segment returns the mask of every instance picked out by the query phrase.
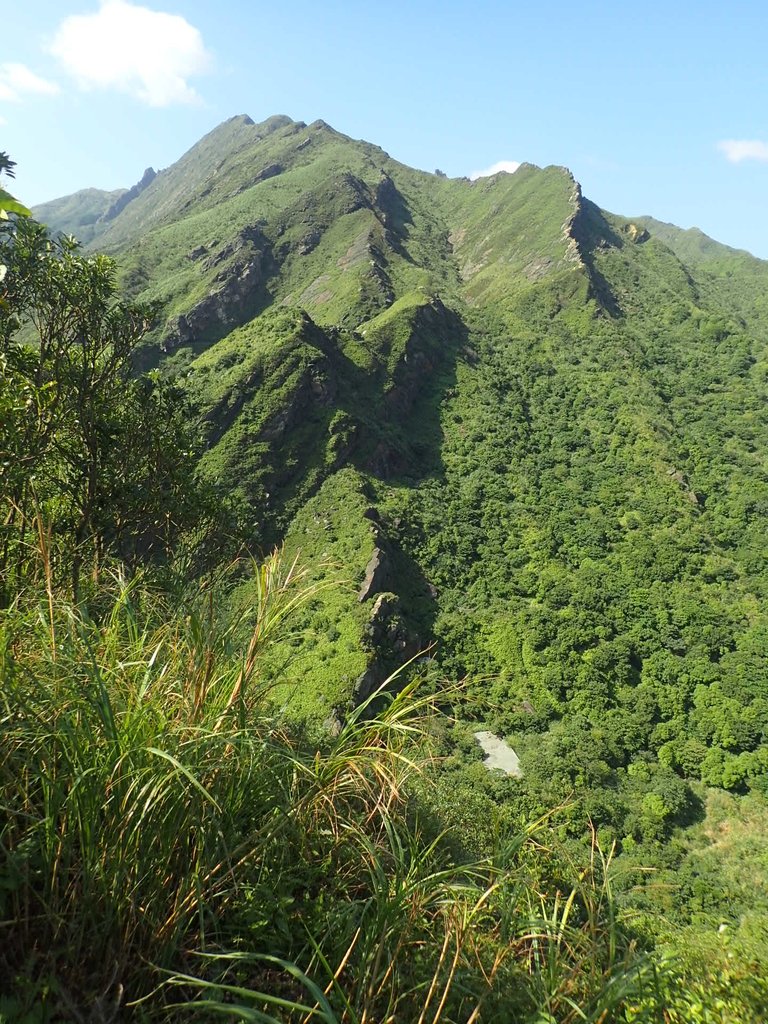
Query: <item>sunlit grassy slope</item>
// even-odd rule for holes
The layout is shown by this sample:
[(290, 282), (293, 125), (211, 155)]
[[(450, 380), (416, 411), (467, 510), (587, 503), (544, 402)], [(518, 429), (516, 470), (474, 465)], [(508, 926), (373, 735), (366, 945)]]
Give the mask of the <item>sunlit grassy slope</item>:
[[(567, 168), (523, 166), (513, 175), (451, 180), (405, 167), (371, 144), (351, 140), (319, 120), (309, 125), (279, 116), (258, 124), (241, 115), (216, 128), (105, 225), (90, 244), (119, 255), (124, 284), (133, 295), (159, 302), (160, 316), (141, 361), (178, 377), (208, 428), (208, 447), (201, 470), (242, 501), (258, 544), (286, 538), (342, 566), (350, 587), (317, 617), (358, 651), (330, 687), (336, 657), (348, 659), (334, 639), (304, 671), (305, 705), (329, 708), (350, 697), (364, 672), (436, 640), (435, 658), (446, 672), (468, 676), (474, 715), (493, 720), (502, 731), (569, 729), (574, 712), (610, 772), (624, 770), (641, 751), (684, 775), (737, 789), (768, 784), (763, 745), (768, 728), (764, 598), (768, 587), (764, 509), (767, 505), (765, 264), (692, 233), (642, 218), (632, 221), (606, 213), (585, 198)], [(357, 600), (366, 567), (377, 550), (383, 567), (367, 599)], [(394, 595), (386, 613), (372, 611), (381, 592)], [(337, 523), (322, 536), (317, 523)]]
[(111, 191), (88, 188), (79, 191), (70, 196), (48, 202), (35, 207), (34, 215), (40, 222), (51, 225), (55, 230), (75, 236), (84, 243), (89, 241), (101, 230), (100, 219), (110, 207), (126, 190), (122, 189)]

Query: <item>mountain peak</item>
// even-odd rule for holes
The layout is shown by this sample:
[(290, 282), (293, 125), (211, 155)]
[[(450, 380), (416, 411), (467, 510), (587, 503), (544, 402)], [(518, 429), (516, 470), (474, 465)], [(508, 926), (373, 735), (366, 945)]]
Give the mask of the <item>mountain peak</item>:
[(140, 195), (152, 182), (157, 176), (157, 172), (150, 166), (144, 172), (140, 180), (131, 188), (123, 193), (118, 197), (101, 217), (101, 222), (108, 222), (112, 220), (122, 212), (129, 203)]

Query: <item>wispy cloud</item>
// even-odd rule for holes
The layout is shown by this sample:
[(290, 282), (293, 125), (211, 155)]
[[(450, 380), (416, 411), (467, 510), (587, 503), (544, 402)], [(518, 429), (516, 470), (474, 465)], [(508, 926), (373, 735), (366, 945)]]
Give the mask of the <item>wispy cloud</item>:
[(725, 156), (728, 161), (734, 163), (739, 163), (746, 160), (755, 160), (768, 163), (768, 143), (757, 140), (724, 140), (717, 143), (717, 147)]
[(16, 63), (2, 63), (0, 67), (0, 101), (9, 102), (19, 102), (27, 95), (55, 95), (60, 91), (58, 85), (39, 76), (25, 65)]
[(520, 162), (512, 161), (502, 160), (483, 170), (477, 170), (470, 173), (470, 179), (474, 181), (480, 178), (491, 176), (501, 172), (514, 173), (520, 166)]
[(50, 49), (63, 68), (84, 89), (113, 89), (133, 96), (151, 106), (158, 107), (199, 102), (199, 96), (187, 80), (206, 71), (210, 65), (210, 57), (204, 45), (201, 33), (182, 16), (157, 11), (122, 0), (102, 0), (99, 10), (94, 14), (69, 16), (59, 25)]

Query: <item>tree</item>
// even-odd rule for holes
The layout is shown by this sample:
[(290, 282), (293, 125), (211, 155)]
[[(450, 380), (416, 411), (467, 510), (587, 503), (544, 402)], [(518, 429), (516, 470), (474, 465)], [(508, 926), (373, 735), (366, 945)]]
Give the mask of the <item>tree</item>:
[(128, 562), (168, 553), (175, 539), (202, 514), (207, 500), (195, 478), (196, 439), (180, 394), (157, 375), (138, 377), (131, 362), (138, 345), (152, 323), (154, 307), (124, 300), (118, 295), (114, 262), (105, 256), (84, 254), (74, 238), (54, 238), (28, 216), (16, 213), (0, 226), (0, 263), (7, 268), (1, 290), (0, 348), (0, 494), (5, 506), (0, 517), (0, 596), (8, 600), (29, 566), (31, 525), (45, 523), (49, 556), (60, 581), (67, 578), (75, 599), (81, 597), (83, 565), (88, 561), (96, 578), (108, 552)]
[[(6, 191), (0, 187), (0, 219), (8, 220), (8, 214), (14, 214), (24, 216), (30, 216), (30, 211)], [(4, 151), (0, 151), (0, 175), (4, 174), (11, 178), (15, 178), (15, 170), (16, 162), (11, 160)]]

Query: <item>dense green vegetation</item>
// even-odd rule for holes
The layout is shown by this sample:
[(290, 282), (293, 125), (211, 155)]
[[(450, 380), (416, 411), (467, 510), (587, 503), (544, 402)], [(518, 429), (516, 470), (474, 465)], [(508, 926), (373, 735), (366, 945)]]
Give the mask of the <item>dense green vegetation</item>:
[(89, 242), (99, 230), (99, 221), (115, 202), (126, 191), (121, 189), (111, 192), (89, 188), (58, 200), (35, 207), (33, 212), (36, 219), (43, 223), (55, 222), (57, 231), (75, 236), (83, 242)]
[(116, 290), (114, 264), (105, 256), (83, 256), (71, 238), (52, 240), (41, 226), (24, 217), (0, 242), (0, 259), (6, 268), (0, 346), (3, 374), (0, 384), (0, 479), (5, 507), (0, 532), (0, 602), (7, 605), (28, 580), (40, 575), (35, 539), (47, 534), (45, 573), (52, 585), (66, 585), (76, 601), (86, 597), (89, 585), (82, 571), (88, 565), (91, 583), (96, 586), (106, 559), (118, 557), (127, 567), (164, 560), (186, 531), (198, 533), (189, 553), (201, 554), (207, 533), (216, 532), (218, 547), (223, 542), (227, 519), (217, 508), (216, 495), (196, 480), (196, 434), (177, 389), (155, 376), (134, 377), (131, 359), (155, 312), (149, 306), (121, 301)]
[[(269, 660), (292, 635), (292, 617), (328, 588), (277, 553), (251, 568), (218, 564), (191, 585), (179, 509), (199, 531), (207, 510), (200, 500), (189, 513), (174, 487), (188, 457), (180, 394), (165, 388), (161, 418), (149, 382), (127, 376), (124, 363), (148, 324), (148, 310), (118, 298), (107, 259), (81, 256), (71, 242), (52, 243), (35, 224), (22, 220), (5, 230), (3, 437), (6, 520), (0, 624), (0, 808), (0, 920), (11, 936), (0, 954), (0, 1015), (13, 1023), (62, 1019), (228, 1015), (247, 1020), (395, 1020), (540, 1019), (544, 1009), (565, 1019), (598, 1019), (632, 1006), (638, 1020), (657, 1018), (674, 974), (642, 954), (614, 917), (609, 864), (599, 857), (581, 877), (555, 855), (540, 853), (538, 827), (521, 828), (486, 860), (456, 859), (421, 807), (427, 796), (419, 780), (437, 708), (411, 681), (369, 714), (369, 699), (335, 731), (298, 729), (289, 714), (277, 711), (272, 694), (294, 677)], [(141, 428), (150, 439), (161, 428), (165, 459), (151, 461), (151, 496), (161, 492), (175, 530), (162, 533), (162, 590), (155, 570), (157, 515), (147, 500), (137, 521), (132, 485), (147, 470), (147, 443), (121, 444), (122, 433)], [(36, 332), (34, 347), (14, 339), (30, 323)], [(133, 401), (134, 390), (155, 416), (146, 421)], [(182, 478), (188, 492), (201, 490), (194, 473)], [(129, 523), (133, 544), (115, 526)]]
[[(760, 832), (768, 817), (768, 763), (766, 365), (765, 263), (644, 217), (633, 223), (597, 209), (564, 168), (532, 168), (472, 183), (415, 171), (323, 124), (229, 120), (153, 180), (93, 237), (115, 259), (90, 255), (21, 221), (7, 233), (2, 448), (8, 510), (2, 528), (10, 674), (74, 717), (61, 742), (87, 725), (87, 756), (98, 759), (92, 807), (116, 845), (100, 869), (49, 843), (43, 876), (61, 861), (97, 884), (87, 920), (47, 906), (42, 927), (103, 928), (105, 948), (130, 950), (121, 983), (143, 992), (162, 968), (218, 985), (213, 1001), (243, 997), (222, 982), (315, 1002), (327, 1020), (415, 1019), (438, 1020), (752, 1021), (766, 1015), (768, 872)], [(176, 815), (191, 813), (206, 837), (176, 846), (172, 909), (158, 903), (146, 934), (109, 897), (133, 839), (109, 818), (115, 771), (128, 799), (143, 799), (169, 836), (190, 832)], [(306, 568), (303, 597), (292, 604), (292, 627), (263, 636), (251, 626), (286, 571), (268, 553), (276, 543)], [(5, 712), (15, 749), (48, 750), (59, 734), (21, 741), (46, 714), (25, 689), (12, 689)], [(487, 727), (511, 741), (521, 759), (522, 779), (487, 772), (472, 732)], [(277, 956), (305, 974), (279, 980), (280, 964), (216, 962), (192, 971), (186, 950)], [(136, 893), (130, 908), (162, 898), (151, 848)], [(85, 794), (72, 753), (40, 754), (63, 766), (61, 793)], [(262, 574), (221, 568), (242, 542), (261, 554)], [(31, 972), (29, 952), (59, 940), (33, 930), (14, 972)], [(78, 692), (95, 692), (98, 685), (107, 725), (80, 710)], [(99, 732), (114, 719), (137, 741), (114, 740), (106, 762)], [(143, 579), (111, 599), (110, 569)], [(105, 978), (90, 976), (63, 984), (106, 995)], [(24, 832), (9, 831), (4, 850), (37, 849)], [(38, 796), (18, 788), (3, 803), (21, 807)], [(170, 793), (170, 778), (186, 791), (183, 808)], [(42, 627), (31, 628), (40, 599), (47, 605)], [(42, 764), (6, 776), (37, 779)], [(246, 786), (263, 795), (247, 808)], [(295, 839), (288, 858), (282, 828)]]

